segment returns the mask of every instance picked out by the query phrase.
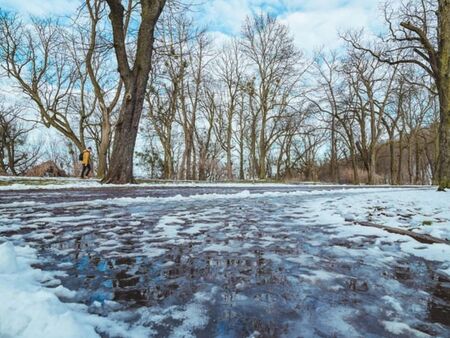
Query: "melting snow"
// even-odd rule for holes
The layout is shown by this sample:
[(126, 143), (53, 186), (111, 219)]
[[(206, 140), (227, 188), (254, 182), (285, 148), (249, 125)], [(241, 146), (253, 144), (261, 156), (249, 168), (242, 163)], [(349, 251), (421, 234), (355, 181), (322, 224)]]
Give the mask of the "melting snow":
[[(433, 303), (440, 291), (430, 287), (434, 277), (427, 274), (431, 271), (450, 277), (450, 246), (445, 244), (422, 244), (409, 237), (390, 233), (380, 229), (360, 226), (354, 221), (366, 221), (405, 228), (450, 240), (450, 197), (430, 189), (399, 189), (377, 188), (343, 189), (324, 186), (308, 192), (297, 186), (275, 185), (254, 189), (255, 185), (212, 185), (190, 184), (165, 186), (191, 189), (189, 193), (177, 195), (142, 194), (134, 197), (98, 197), (91, 188), (85, 190), (86, 198), (80, 201), (50, 197), (65, 193), (63, 188), (100, 187), (99, 182), (70, 180), (64, 184), (41, 186), (39, 192), (51, 201), (31, 200), (36, 190), (24, 196), (31, 199), (0, 205), (0, 280), (0, 337), (34, 337), (37, 331), (48, 337), (87, 337), (109, 336), (138, 337), (158, 336), (193, 337), (199, 332), (220, 336), (258, 335), (340, 335), (355, 336), (388, 335), (427, 336), (420, 328), (425, 327), (439, 335), (449, 332), (441, 317), (435, 323), (426, 316), (441, 316), (440, 308)], [(0, 188), (10, 195), (28, 187), (13, 185)], [(216, 187), (218, 192), (206, 193), (200, 187)], [(376, 318), (370, 325), (363, 322), (365, 317)], [(30, 267), (37, 262), (44, 271)], [(71, 277), (78, 280), (70, 289)], [(140, 187), (163, 187), (149, 184)], [(114, 191), (114, 185), (103, 189)]]

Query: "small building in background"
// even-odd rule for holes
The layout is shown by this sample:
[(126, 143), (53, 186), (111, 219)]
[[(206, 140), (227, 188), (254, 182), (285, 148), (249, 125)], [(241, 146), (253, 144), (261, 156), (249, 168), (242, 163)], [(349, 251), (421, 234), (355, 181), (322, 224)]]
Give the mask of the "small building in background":
[(68, 176), (64, 170), (59, 167), (58, 166), (54, 161), (49, 160), (33, 167), (26, 172), (24, 176), (37, 177), (66, 177)]

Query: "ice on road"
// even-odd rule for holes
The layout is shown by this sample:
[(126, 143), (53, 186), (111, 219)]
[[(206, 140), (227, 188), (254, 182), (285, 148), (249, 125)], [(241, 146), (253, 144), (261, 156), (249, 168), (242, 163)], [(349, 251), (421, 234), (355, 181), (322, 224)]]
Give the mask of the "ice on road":
[[(281, 186), (187, 186), (90, 187), (85, 189), (3, 189), (0, 194), (0, 268), (0, 294), (17, 293), (15, 299), (0, 305), (0, 336), (24, 336), (33, 329), (62, 318), (61, 325), (46, 326), (60, 336), (77, 337), (77, 327), (87, 335), (146, 337), (150, 336), (187, 337), (223, 337), (402, 336), (407, 337), (450, 336), (450, 246), (445, 244), (422, 244), (409, 237), (357, 225), (353, 220), (366, 220), (428, 234), (450, 240), (450, 196), (430, 189), (348, 189), (324, 187)], [(32, 314), (40, 310), (37, 320)]]

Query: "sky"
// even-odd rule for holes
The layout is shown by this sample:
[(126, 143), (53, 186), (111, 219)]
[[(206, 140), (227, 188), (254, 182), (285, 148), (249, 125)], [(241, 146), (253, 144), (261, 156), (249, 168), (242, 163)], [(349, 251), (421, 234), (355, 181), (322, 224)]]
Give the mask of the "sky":
[[(320, 47), (333, 48), (338, 48), (340, 43), (337, 32), (365, 27), (368, 32), (375, 33), (381, 30), (382, 24), (379, 8), (380, 0), (195, 0), (200, 4), (196, 6), (198, 23), (203, 26), (207, 26), (209, 31), (219, 39), (226, 39), (231, 36), (238, 35), (245, 18), (253, 13), (268, 12), (276, 16), (284, 23), (288, 25), (298, 47), (309, 53)], [(54, 15), (68, 15), (75, 12), (81, 0), (0, 0), (0, 7), (37, 16)]]

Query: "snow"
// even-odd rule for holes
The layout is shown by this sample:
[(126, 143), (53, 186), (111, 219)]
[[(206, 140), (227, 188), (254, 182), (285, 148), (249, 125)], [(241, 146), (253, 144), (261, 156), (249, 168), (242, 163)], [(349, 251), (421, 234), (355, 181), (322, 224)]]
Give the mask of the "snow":
[(347, 196), (339, 200), (328, 201), (328, 205), (324, 202), (317, 206), (318, 209), (327, 211), (327, 209), (338, 210), (338, 214), (351, 220), (366, 221), (396, 227), (410, 229), (419, 233), (427, 234), (444, 239), (450, 239), (450, 195), (446, 193), (437, 192), (433, 189), (412, 190), (406, 189), (404, 190), (380, 191), (373, 191), (373, 194), (362, 196), (356, 194)]
[(411, 337), (416, 337), (420, 338), (431, 337), (431, 336), (420, 331), (416, 330), (412, 328), (408, 325), (404, 323), (400, 322), (392, 321), (382, 321), (383, 325), (385, 326), (388, 331), (396, 335), (406, 334)]
[(429, 260), (441, 262), (450, 262), (450, 245), (437, 243), (433, 244), (426, 245), (413, 241), (409, 241), (400, 245), (402, 251), (409, 253), (418, 257), (421, 257)]
[(400, 302), (397, 301), (394, 297), (385, 295), (387, 296), (383, 296), (382, 299), (389, 305), (398, 313), (400, 313), (403, 311), (403, 307), (401, 306)]
[(58, 297), (71, 298), (75, 297), (75, 292), (69, 290), (60, 285), (55, 288), (47, 288), (42, 286), (41, 282), (51, 277), (49, 274), (36, 269), (31, 268), (30, 264), (37, 261), (35, 251), (28, 247), (15, 247), (9, 242), (4, 242), (0, 247), (0, 337), (35, 338), (38, 332), (40, 337), (53, 338), (77, 338), (81, 337), (92, 338), (100, 337), (96, 330), (113, 334), (118, 334), (124, 337), (145, 337), (144, 331), (140, 328), (129, 331), (124, 323), (116, 322), (94, 315), (88, 314), (84, 306), (61, 302)]
[(225, 245), (212, 244), (204, 248), (203, 251), (208, 252), (208, 251), (215, 252), (239, 252), (240, 250), (240, 249), (235, 247), (235, 248)]
[(439, 272), (445, 275), (450, 278), (450, 266), (449, 268), (443, 269), (438, 270), (438, 272)]
[[(348, 191), (348, 195), (338, 199), (326, 198), (316, 199), (308, 205), (312, 213), (312, 221), (321, 224), (341, 224), (345, 222), (352, 225), (346, 228), (341, 227), (338, 236), (372, 235), (393, 237), (393, 234), (387, 234), (384, 230), (367, 227), (361, 227), (352, 223), (360, 221), (369, 221), (373, 223), (407, 229), (418, 233), (427, 234), (442, 239), (450, 240), (450, 194), (436, 192), (433, 188), (416, 190), (402, 189), (385, 191), (377, 189), (372, 190), (370, 194), (365, 191)], [(443, 260), (438, 256), (449, 253), (447, 248), (436, 245), (418, 256), (425, 258)], [(401, 248), (410, 253), (415, 252), (409, 245), (405, 245)]]
[(1, 245), (0, 246), (0, 274), (8, 274), (6, 273), (12, 274), (18, 271), (18, 266), (17, 259), (15, 254), (14, 247), (11, 243), (7, 242)]

